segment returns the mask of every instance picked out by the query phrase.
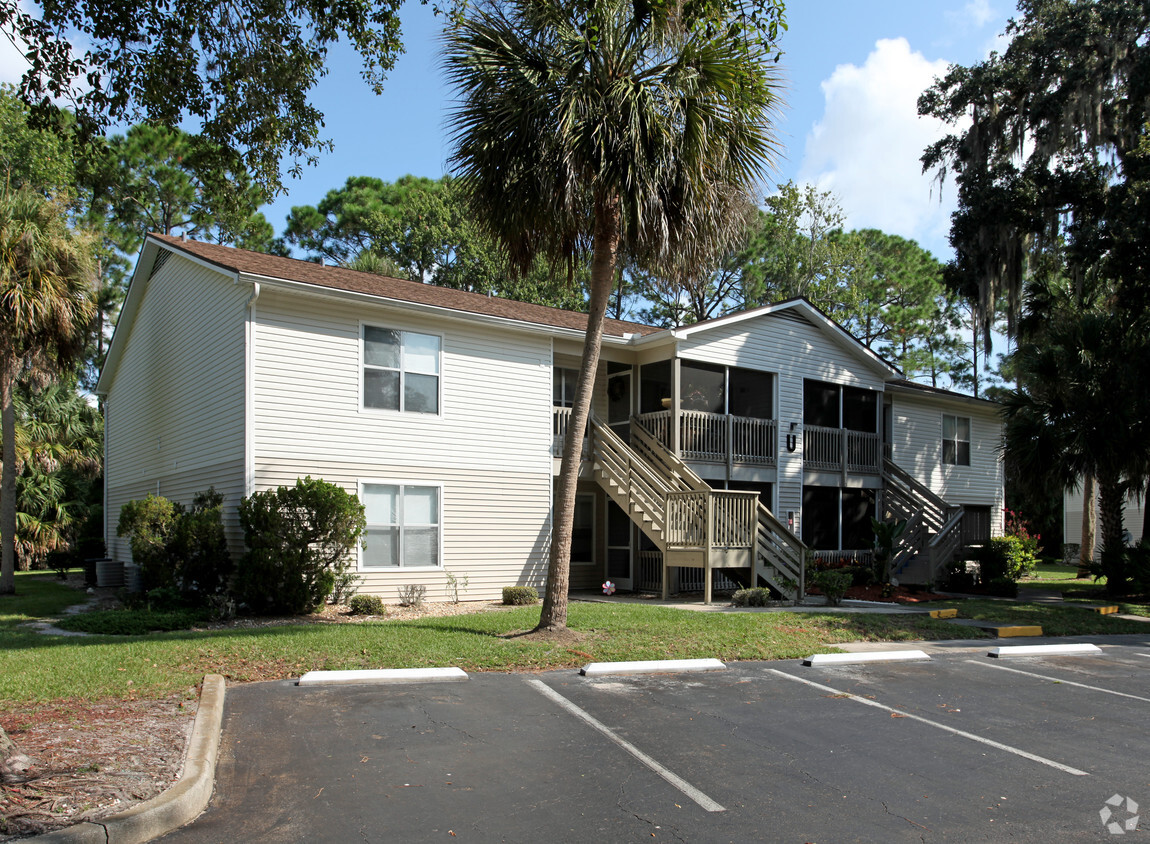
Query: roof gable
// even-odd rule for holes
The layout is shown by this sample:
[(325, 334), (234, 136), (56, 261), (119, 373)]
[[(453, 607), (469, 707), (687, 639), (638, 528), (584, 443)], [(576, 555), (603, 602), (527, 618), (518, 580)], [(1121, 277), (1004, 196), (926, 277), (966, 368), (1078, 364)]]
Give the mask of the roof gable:
[(815, 327), (819, 332), (869, 369), (881, 375), (884, 379), (901, 378), (902, 374), (899, 369), (862, 344), (859, 340), (827, 316), (807, 299), (798, 297), (780, 302), (730, 314), (674, 330), (674, 337), (682, 339), (743, 323), (753, 323), (769, 317), (799, 319)]

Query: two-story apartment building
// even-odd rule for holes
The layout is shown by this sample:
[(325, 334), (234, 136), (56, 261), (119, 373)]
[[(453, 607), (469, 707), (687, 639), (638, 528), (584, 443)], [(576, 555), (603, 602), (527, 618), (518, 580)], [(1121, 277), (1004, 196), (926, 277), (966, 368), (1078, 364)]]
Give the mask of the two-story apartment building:
[[(110, 556), (128, 560), (129, 548), (114, 532), (122, 503), (155, 492), (183, 502), (210, 485), (225, 494), (233, 552), (243, 551), (234, 510), (243, 496), (311, 474), (355, 491), (366, 506), (369, 533), (357, 559), (363, 590), (394, 599), (403, 585), (424, 583), (431, 598), (444, 597), (448, 572), (469, 582), (464, 598), (491, 598), (510, 583), (542, 584), (547, 568), (554, 480), (587, 318), (580, 314), (165, 236), (150, 236), (143, 249), (98, 386), (106, 412), (106, 531)], [(900, 571), (905, 579), (929, 580), (961, 544), (1000, 531), (1003, 489), (997, 408), (990, 403), (914, 384), (803, 300), (793, 300), (672, 331), (608, 319), (580, 483), (572, 564), (572, 587), (596, 586), (608, 577), (624, 589), (675, 588), (678, 576), (724, 567), (733, 578), (797, 593), (808, 549), (833, 552), (868, 549), (870, 516), (907, 518), (911, 525)]]

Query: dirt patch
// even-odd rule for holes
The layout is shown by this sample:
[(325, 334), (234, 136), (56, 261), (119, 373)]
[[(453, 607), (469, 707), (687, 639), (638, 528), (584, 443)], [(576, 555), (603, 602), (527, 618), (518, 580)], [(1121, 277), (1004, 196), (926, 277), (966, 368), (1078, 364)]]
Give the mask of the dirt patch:
[(0, 786), (0, 842), (16, 836), (42, 833), (84, 821), (102, 818), (154, 797), (175, 783), (180, 774), (197, 704), (195, 689), (185, 697), (143, 701), (118, 701), (98, 704), (60, 703), (0, 715), (0, 725), (34, 763), (28, 781)]

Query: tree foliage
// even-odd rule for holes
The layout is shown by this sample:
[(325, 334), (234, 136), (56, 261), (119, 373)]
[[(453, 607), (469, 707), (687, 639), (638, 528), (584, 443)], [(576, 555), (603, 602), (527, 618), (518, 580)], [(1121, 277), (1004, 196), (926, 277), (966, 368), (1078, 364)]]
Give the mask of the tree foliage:
[(25, 571), (43, 561), (48, 553), (67, 550), (102, 513), (103, 486), (99, 483), (102, 462), (103, 436), (103, 416), (77, 392), (73, 378), (64, 378), (40, 390), (26, 384), (18, 384), (15, 397), (17, 490), (16, 535), (17, 567)]
[(456, 183), (448, 176), (436, 180), (408, 175), (391, 184), (372, 177), (350, 177), (343, 187), (331, 190), (317, 206), (297, 206), (292, 208), (283, 240), (305, 250), (312, 259), (376, 273), (522, 301), (581, 311), (585, 306), (581, 285), (568, 286), (566, 271), (560, 272), (540, 258), (524, 274), (515, 273), (492, 238), (470, 213)]
[(1079, 293), (1071, 280), (1056, 279), (1033, 283), (1029, 286), (1013, 363), (1020, 385), (1006, 397), (1006, 454), (1022, 474), (1030, 475), (1032, 485), (1042, 483), (1060, 490), (1075, 485), (1082, 476), (1094, 476), (1099, 486), (1104, 565), (1110, 591), (1120, 594), (1127, 578), (1124, 570), (1122, 511), (1126, 494), (1132, 487), (1140, 490), (1150, 466), (1150, 400), (1144, 386), (1150, 374), (1142, 332), (1113, 307), (1105, 285)]
[(287, 155), (294, 171), (331, 144), (320, 136), (324, 116), (308, 96), (326, 69), (329, 48), (344, 39), (363, 57), (363, 78), (377, 94), (401, 49), (398, 0), (349, 0), (335, 5), (324, 2), (181, 0), (169, 3), (135, 3), (124, 0), (95, 0), (85, 3), (44, 3), (32, 9), (16, 0), (0, 0), (0, 33), (24, 48), (28, 67), (20, 83), (20, 97), (44, 116), (52, 113), (52, 100), (63, 100), (73, 108), (82, 127), (91, 134), (117, 123), (141, 121), (171, 127), (196, 120), (203, 140), (227, 162), (237, 157), (268, 196), (280, 188), (280, 159)]
[(920, 98), (918, 112), (948, 121), (957, 130), (928, 148), (923, 157), (924, 168), (956, 181), (958, 202), (950, 237), (956, 253), (950, 281), (954, 287), (977, 290), (986, 349), (998, 299), (1006, 299), (1011, 320), (1020, 308), (1024, 281), (1052, 252), (1076, 285), (1100, 275), (1123, 281), (1131, 296), (1148, 269), (1147, 224), (1143, 206), (1146, 162), (1140, 151), (1150, 107), (1149, 44), (1150, 4), (1125, 0), (1020, 0), (1018, 16), (1007, 24), (1008, 48), (971, 67), (955, 66)]
[(93, 318), (91, 262), (88, 244), (68, 227), (62, 206), (27, 188), (0, 191), (0, 410), (3, 453), (0, 487), (0, 593), (14, 592), (17, 522), (16, 385), (48, 381), (63, 370), (81, 352)]

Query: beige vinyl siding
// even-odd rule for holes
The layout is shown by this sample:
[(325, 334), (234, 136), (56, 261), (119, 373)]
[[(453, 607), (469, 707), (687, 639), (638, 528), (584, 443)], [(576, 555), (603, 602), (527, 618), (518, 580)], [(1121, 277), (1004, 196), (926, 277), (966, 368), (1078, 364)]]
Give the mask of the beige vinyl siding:
[[(551, 416), (551, 352), (547, 338), (455, 322), (430, 320), (382, 306), (354, 307), (337, 302), (264, 290), (255, 310), (253, 379), (254, 453), (256, 462), (294, 460), (353, 465), (366, 461), (401, 466), (517, 472), (550, 472)], [(361, 325), (365, 324), (441, 336), (440, 415), (361, 409)]]
[[(269, 489), (311, 474), (357, 493), (361, 482), (442, 484), (442, 570), (366, 570), (362, 590), (396, 601), (401, 585), (424, 584), (430, 601), (447, 598), (445, 570), (469, 580), (466, 599), (498, 598), (504, 585), (543, 585), (550, 537), (552, 410), (551, 343), (546, 337), (446, 320), (432, 320), (384, 306), (352, 306), (334, 301), (264, 290), (256, 309), (253, 346), (254, 488)], [(436, 335), (442, 338), (440, 415), (367, 410), (360, 408), (362, 324)]]
[(122, 346), (122, 357), (107, 394), (105, 440), (107, 491), (105, 523), (109, 554), (119, 559), (131, 559), (126, 542), (115, 537), (120, 508), (125, 501), (155, 492), (189, 505), (194, 494), (213, 486), (226, 496), (226, 524), (233, 549), (241, 547), (235, 510), (243, 493), (244, 470), (245, 360), (245, 313), (251, 287), (175, 254), (149, 280), (133, 321), (115, 341)]
[[(1083, 489), (1080, 488), (1072, 492), (1068, 490), (1064, 495), (1064, 506), (1063, 523), (1065, 543), (1082, 544)], [(1130, 532), (1133, 542), (1138, 543), (1143, 536), (1146, 502), (1138, 500), (1137, 494), (1132, 493), (1127, 496), (1123, 511), (1123, 529)], [(1096, 540), (1094, 552), (1095, 557), (1101, 554), (1102, 544), (1100, 514), (1096, 506), (1095, 515), (1096, 519), (1095, 534)], [(1054, 554), (1060, 549), (1047, 547), (1047, 553)]]
[[(1004, 520), (1004, 479), (1001, 451), (1002, 426), (996, 408), (949, 401), (929, 395), (911, 396), (900, 392), (892, 395), (893, 432), (892, 457), (896, 463), (951, 504), (991, 506), (992, 535), (1002, 535)], [(971, 418), (970, 466), (950, 465), (942, 463), (942, 414)]]
[(366, 456), (357, 463), (314, 461), (259, 461), (256, 466), (256, 489), (268, 489), (293, 484), (301, 474), (310, 474), (357, 493), (361, 482), (442, 485), (441, 518), (442, 528), (441, 569), (360, 569), (362, 580), (358, 591), (380, 595), (386, 602), (398, 601), (400, 587), (419, 583), (427, 587), (427, 601), (448, 600), (446, 571), (460, 579), (468, 577), (468, 585), (459, 598), (467, 600), (499, 599), (505, 585), (531, 585), (542, 591), (548, 563), (550, 540), (550, 474), (435, 468), (390, 464)]
[[(835, 343), (803, 317), (785, 313), (770, 314), (695, 333), (679, 344), (679, 356), (686, 359), (776, 373), (776, 418), (779, 424), (777, 502), (777, 515), (785, 520), (789, 512), (800, 513), (802, 501), (803, 467), (802, 441), (804, 380), (809, 379), (877, 390), (883, 389), (883, 378), (874, 370), (863, 365), (857, 353)], [(786, 450), (786, 438), (792, 422), (796, 423), (797, 449), (792, 453)]]

